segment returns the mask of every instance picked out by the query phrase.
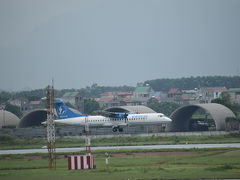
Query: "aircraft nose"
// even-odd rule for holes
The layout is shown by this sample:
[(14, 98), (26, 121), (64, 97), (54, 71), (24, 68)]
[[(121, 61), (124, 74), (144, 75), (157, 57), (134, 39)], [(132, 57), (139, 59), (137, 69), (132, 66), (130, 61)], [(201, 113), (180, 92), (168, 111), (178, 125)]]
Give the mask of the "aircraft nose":
[(167, 117), (165, 118), (166, 122), (171, 122), (173, 121), (169, 118)]

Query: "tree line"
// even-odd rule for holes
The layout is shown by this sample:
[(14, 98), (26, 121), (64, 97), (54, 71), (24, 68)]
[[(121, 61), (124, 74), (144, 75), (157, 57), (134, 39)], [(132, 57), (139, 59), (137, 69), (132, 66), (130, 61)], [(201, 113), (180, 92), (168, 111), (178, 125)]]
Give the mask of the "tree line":
[[(203, 87), (217, 87), (236, 88), (240, 88), (240, 76), (201, 76), (203, 77), (198, 76), (198, 77), (179, 78), (171, 79), (160, 79), (150, 80), (138, 84), (144, 85), (148, 85), (154, 89), (152, 90), (159, 91), (167, 91), (172, 88), (184, 89), (185, 90)], [(55, 97), (58, 98), (62, 97), (66, 92), (71, 92), (75, 91), (80, 92), (82, 97), (91, 98), (96, 98), (100, 97), (101, 93), (108, 92), (132, 91), (134, 91), (135, 87), (129, 86), (117, 86), (113, 87), (109, 86), (99, 86), (98, 84), (94, 84), (91, 86), (87, 86), (86, 88), (76, 89), (55, 89)], [(30, 101), (40, 100), (42, 98), (46, 96), (46, 90), (44, 87), (43, 89), (39, 89), (28, 91), (11, 92), (1, 91), (0, 94), (0, 104), (5, 103), (7, 106), (6, 110), (14, 111), (18, 116), (22, 115), (15, 112), (19, 110), (6, 102), (10, 99), (26, 98)], [(159, 104), (156, 102), (151, 102), (147, 105), (152, 108), (157, 112), (164, 109), (176, 109), (178, 107), (174, 104)], [(95, 108), (99, 106), (94, 102), (89, 102), (88, 105), (89, 107), (93, 106), (93, 103)], [(222, 104), (222, 100), (217, 99), (218, 103)], [(169, 115), (169, 112), (166, 110), (165, 114)], [(91, 107), (89, 111), (92, 111)], [(233, 110), (234, 108), (229, 107)]]
[[(198, 76), (198, 77), (179, 78), (171, 79), (161, 78), (163, 79), (148, 80), (143, 83), (138, 84), (148, 85), (154, 89), (152, 90), (159, 91), (167, 91), (172, 88), (176, 88), (186, 90), (203, 87), (217, 87), (236, 88), (240, 88), (240, 76), (201, 76), (203, 77)], [(90, 98), (96, 98), (100, 97), (102, 93), (107, 92), (133, 91), (134, 91), (135, 87), (131, 86), (100, 86), (96, 83), (92, 85), (85, 88), (77, 89), (55, 89), (55, 97), (59, 98), (63, 96), (67, 92), (71, 92), (75, 91), (79, 92), (83, 97)], [(28, 91), (11, 92), (1, 91), (0, 94), (0, 103), (4, 102), (9, 99), (26, 98), (30, 101), (38, 100), (46, 96), (46, 92), (45, 88), (41, 88), (43, 89), (39, 89)]]
[[(133, 91), (134, 89), (134, 87), (130, 86), (118, 86), (114, 87), (108, 86), (100, 86), (96, 84), (91, 85), (93, 86), (88, 86), (85, 88), (77, 89), (71, 88), (73, 89), (60, 89), (62, 90), (56, 89), (54, 91), (54, 95), (56, 98), (60, 98), (61, 97), (67, 92), (80, 92), (81, 96), (88, 98), (99, 98), (103, 92), (112, 92), (129, 91)], [(0, 103), (6, 102), (7, 100), (11, 99), (26, 98), (30, 101), (34, 101), (39, 100), (44, 97), (46, 96), (46, 90), (44, 87), (43, 89), (39, 89), (28, 91), (11, 92), (1, 91), (0, 94)]]
[(195, 89), (193, 88), (210, 87), (218, 87), (235, 88), (239, 88), (240, 86), (240, 76), (201, 76), (203, 77), (198, 76), (196, 77), (179, 78), (171, 79), (165, 78), (152, 80), (148, 80), (144, 82), (145, 86), (147, 84), (151, 86), (155, 91), (167, 91), (172, 88), (176, 88), (186, 90)]

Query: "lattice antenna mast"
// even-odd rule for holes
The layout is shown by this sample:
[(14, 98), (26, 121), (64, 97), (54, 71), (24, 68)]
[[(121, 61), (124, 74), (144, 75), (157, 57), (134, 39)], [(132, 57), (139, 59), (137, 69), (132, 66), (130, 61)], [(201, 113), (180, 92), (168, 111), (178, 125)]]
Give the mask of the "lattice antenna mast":
[(53, 86), (48, 86), (47, 89), (47, 125), (47, 136), (48, 146), (47, 144), (48, 149), (49, 161), (48, 159), (49, 165), (50, 166), (48, 166), (50, 170), (55, 170), (56, 168), (56, 157), (55, 152), (56, 154), (55, 141), (55, 131), (54, 114), (54, 90)]

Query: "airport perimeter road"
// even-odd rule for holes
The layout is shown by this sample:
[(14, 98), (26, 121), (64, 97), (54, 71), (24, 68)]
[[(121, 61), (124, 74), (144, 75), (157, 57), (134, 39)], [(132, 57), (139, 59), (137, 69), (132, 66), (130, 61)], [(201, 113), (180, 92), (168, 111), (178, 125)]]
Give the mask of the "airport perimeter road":
[[(169, 145), (153, 145), (133, 146), (107, 146), (95, 147), (91, 147), (92, 150), (125, 150), (144, 149), (150, 150), (153, 149), (182, 149), (201, 148), (216, 148), (227, 147), (240, 148), (240, 143), (230, 143), (228, 144), (189, 144)], [(47, 149), (21, 149), (17, 150), (0, 150), (0, 153), (1, 155), (6, 154), (19, 154), (38, 153), (46, 153), (48, 152)], [(80, 147), (82, 148), (56, 148), (56, 152), (73, 152), (84, 151), (85, 149), (85, 147)]]

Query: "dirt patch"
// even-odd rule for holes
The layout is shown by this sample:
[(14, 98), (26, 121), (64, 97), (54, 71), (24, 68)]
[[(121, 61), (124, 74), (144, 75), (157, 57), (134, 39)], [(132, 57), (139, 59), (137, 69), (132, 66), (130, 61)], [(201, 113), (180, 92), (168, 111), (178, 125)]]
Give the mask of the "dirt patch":
[(183, 155), (181, 156), (191, 155), (194, 153), (192, 152), (146, 152), (142, 153), (143, 152), (139, 153), (121, 153), (113, 154), (110, 156), (115, 157), (120, 157), (135, 156), (139, 157), (144, 156), (162, 156), (166, 155), (171, 156), (179, 156)]
[(239, 156), (240, 154), (240, 150), (231, 150), (233, 151), (229, 151), (222, 154), (224, 156)]
[(31, 160), (38, 160), (43, 159), (42, 156), (25, 156), (24, 159)]
[[(25, 156), (24, 159), (31, 160), (37, 160), (44, 159), (44, 156), (43, 158), (40, 154), (39, 156), (35, 155), (37, 156)], [(63, 155), (56, 155), (56, 159), (63, 159), (66, 157)], [(45, 158), (45, 159), (46, 159), (47, 158)]]
[(64, 155), (57, 155), (56, 158), (59, 159), (65, 159), (67, 157)]
[(9, 157), (6, 157), (3, 159), (7, 160), (11, 160), (13, 158)]

